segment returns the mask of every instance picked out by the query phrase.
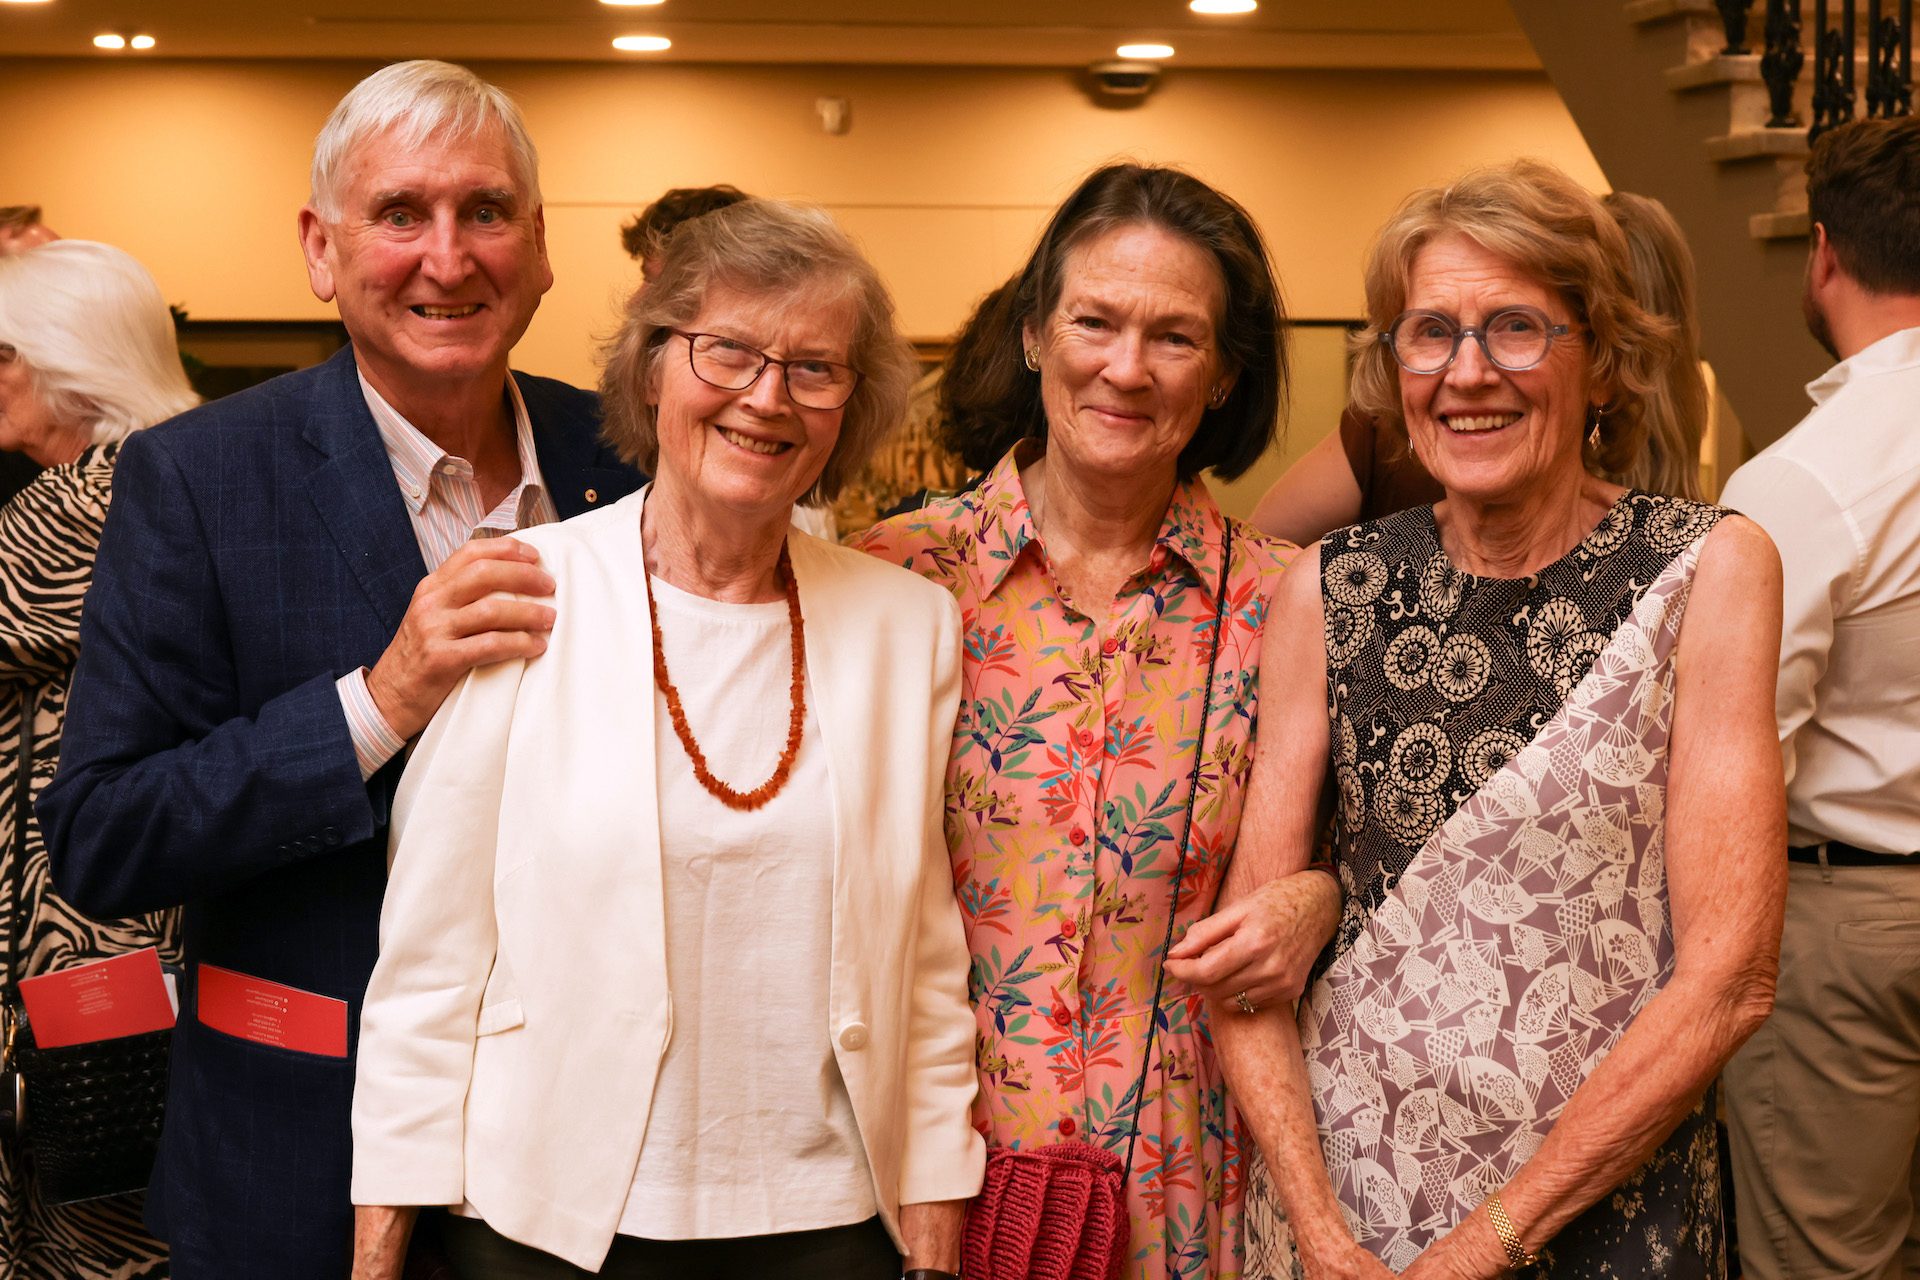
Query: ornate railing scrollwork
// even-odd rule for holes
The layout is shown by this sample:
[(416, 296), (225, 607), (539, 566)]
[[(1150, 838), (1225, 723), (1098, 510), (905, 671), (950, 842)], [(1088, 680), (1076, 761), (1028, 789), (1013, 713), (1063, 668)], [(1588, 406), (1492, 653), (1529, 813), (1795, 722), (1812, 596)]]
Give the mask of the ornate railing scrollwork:
[(1868, 117), (1904, 115), (1912, 113), (1912, 0), (1900, 0), (1898, 16), (1883, 14), (1883, 0), (1871, 0), (1868, 18), (1868, 61), (1866, 100)]
[(1855, 21), (1857, 0), (1843, 0), (1841, 7), (1841, 26), (1836, 31), (1828, 22), (1829, 0), (1817, 0), (1814, 45), (1813, 119), (1808, 140), (1817, 139), (1823, 132), (1854, 119), (1855, 95)]
[[(1864, 15), (1861, 0), (1766, 0), (1758, 62), (1768, 101), (1767, 129), (1796, 128), (1802, 123), (1796, 105), (1804, 73), (1812, 63), (1810, 141), (1862, 113), (1868, 118), (1914, 115), (1913, 47), (1915, 39), (1914, 0), (1866, 0)], [(1724, 32), (1723, 58), (1752, 57), (1755, 50), (1748, 45), (1755, 0), (1714, 0), (1713, 6)], [(1704, 13), (1707, 6), (1694, 1), (1674, 7), (1673, 12)], [(1857, 92), (1856, 78), (1864, 73), (1864, 98)], [(1802, 22), (1812, 8), (1810, 31)]]
[(1802, 32), (1799, 0), (1768, 0), (1761, 71), (1769, 99), (1770, 114), (1766, 124), (1768, 128), (1788, 128), (1800, 124), (1793, 107), (1794, 92), (1805, 63), (1805, 55), (1801, 46)]
[(1746, 33), (1753, 0), (1715, 0), (1725, 30), (1726, 44), (1722, 56), (1741, 56), (1750, 52), (1746, 45)]

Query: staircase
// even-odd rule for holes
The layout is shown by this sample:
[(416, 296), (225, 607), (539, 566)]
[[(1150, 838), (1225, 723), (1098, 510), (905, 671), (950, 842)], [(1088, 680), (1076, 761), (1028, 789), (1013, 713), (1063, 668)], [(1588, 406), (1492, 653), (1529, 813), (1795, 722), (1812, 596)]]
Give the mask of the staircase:
[[(1842, 119), (1911, 110), (1911, 0), (1832, 0), (1628, 0), (1511, 0), (1512, 7), (1612, 185), (1664, 200), (1689, 236), (1699, 268), (1704, 353), (1745, 430), (1746, 441), (1724, 441), (1713, 469), (1723, 479), (1742, 453), (1767, 445), (1799, 420), (1809, 406), (1803, 386), (1832, 362), (1804, 331), (1800, 303), (1808, 229), (1804, 174), (1810, 128)], [(1829, 30), (1823, 57), (1815, 55), (1814, 32)], [(1885, 29), (1904, 20), (1904, 33)]]

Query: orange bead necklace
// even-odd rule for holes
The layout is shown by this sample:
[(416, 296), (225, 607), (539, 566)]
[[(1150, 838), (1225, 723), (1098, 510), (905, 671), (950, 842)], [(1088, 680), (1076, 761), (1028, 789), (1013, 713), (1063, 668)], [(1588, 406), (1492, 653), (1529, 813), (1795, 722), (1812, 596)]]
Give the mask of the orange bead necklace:
[(738, 811), (753, 811), (765, 805), (786, 786), (802, 741), (805, 713), (804, 673), (805, 663), (804, 625), (796, 583), (786, 546), (783, 542), (777, 566), (790, 617), (792, 658), (789, 725), (786, 743), (770, 779), (751, 791), (741, 792), (713, 775), (691, 728), (677, 690), (669, 676), (658, 609), (651, 586), (651, 576), (642, 565), (649, 611), (655, 679), (666, 699), (670, 719), (676, 735), (692, 764), (696, 777), (706, 791), (726, 807)]

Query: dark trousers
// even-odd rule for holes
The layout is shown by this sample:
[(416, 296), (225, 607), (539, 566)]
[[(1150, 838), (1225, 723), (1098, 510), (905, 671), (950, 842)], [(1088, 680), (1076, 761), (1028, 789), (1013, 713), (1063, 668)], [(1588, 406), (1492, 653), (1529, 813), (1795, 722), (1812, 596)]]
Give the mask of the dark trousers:
[[(618, 1235), (598, 1275), (609, 1280), (765, 1280), (899, 1280), (902, 1259), (878, 1216), (854, 1225), (763, 1236), (705, 1240), (660, 1241)], [(447, 1256), (460, 1280), (572, 1280), (595, 1275), (541, 1251), (505, 1238), (481, 1221), (448, 1214), (440, 1225)]]

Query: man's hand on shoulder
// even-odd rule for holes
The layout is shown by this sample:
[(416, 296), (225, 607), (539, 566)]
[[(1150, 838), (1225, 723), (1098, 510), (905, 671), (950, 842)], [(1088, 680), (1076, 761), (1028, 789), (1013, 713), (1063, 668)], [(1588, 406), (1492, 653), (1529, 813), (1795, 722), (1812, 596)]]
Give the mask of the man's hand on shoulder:
[(539, 656), (543, 651), (556, 614), (551, 606), (510, 596), (552, 596), (555, 582), (538, 565), (538, 553), (521, 542), (505, 537), (468, 542), (418, 585), (398, 632), (367, 675), (367, 688), (390, 728), (407, 740), (421, 732), (459, 679), (474, 667), (503, 660)]

